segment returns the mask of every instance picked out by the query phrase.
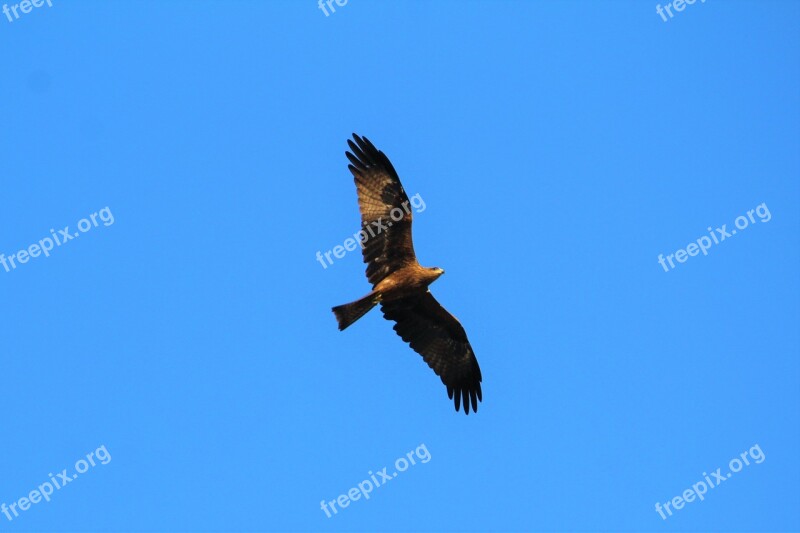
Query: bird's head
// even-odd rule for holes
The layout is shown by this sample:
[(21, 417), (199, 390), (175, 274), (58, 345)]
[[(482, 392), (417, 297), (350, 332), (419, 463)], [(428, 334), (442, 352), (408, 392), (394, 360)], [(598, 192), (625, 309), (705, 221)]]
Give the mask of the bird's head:
[(437, 267), (433, 267), (429, 269), (432, 273), (436, 275), (436, 279), (437, 278), (446, 272), (445, 271), (445, 270), (441, 268)]

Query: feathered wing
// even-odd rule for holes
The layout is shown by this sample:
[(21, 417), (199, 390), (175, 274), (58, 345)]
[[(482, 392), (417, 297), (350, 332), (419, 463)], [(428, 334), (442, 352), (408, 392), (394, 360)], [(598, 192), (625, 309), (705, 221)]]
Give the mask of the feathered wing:
[(394, 329), (425, 361), (447, 387), (448, 396), (453, 399), (457, 412), (462, 402), (467, 415), (471, 404), (472, 410), (477, 412), (478, 402), (482, 400), (481, 382), (482, 378), (479, 366), (464, 329), (458, 320), (441, 306), (429, 291), (418, 296), (383, 302), (381, 306), (385, 318), (396, 322)]
[(369, 282), (375, 285), (392, 272), (405, 265), (416, 263), (411, 232), (412, 217), (410, 203), (397, 174), (388, 158), (366, 138), (353, 134), (354, 142), (348, 139), (348, 144), (352, 152), (345, 152), (351, 163), (348, 167), (353, 175), (357, 190), (362, 223), (362, 230), (366, 237), (362, 251), (364, 261), (367, 265), (366, 274)]

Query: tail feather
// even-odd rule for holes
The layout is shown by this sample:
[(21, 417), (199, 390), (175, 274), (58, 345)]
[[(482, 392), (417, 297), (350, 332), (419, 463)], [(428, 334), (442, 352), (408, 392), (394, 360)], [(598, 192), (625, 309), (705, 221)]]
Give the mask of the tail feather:
[(344, 330), (367, 313), (380, 301), (380, 296), (373, 293), (371, 293), (366, 296), (356, 301), (332, 308), (338, 323), (339, 330)]

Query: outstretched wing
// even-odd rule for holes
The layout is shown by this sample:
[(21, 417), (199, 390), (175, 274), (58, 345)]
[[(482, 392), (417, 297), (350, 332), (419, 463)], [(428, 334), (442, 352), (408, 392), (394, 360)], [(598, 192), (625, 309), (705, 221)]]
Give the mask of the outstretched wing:
[(353, 134), (354, 142), (348, 139), (348, 144), (352, 152), (345, 152), (351, 163), (348, 167), (354, 177), (357, 190), (362, 223), (363, 259), (367, 265), (366, 274), (369, 281), (373, 286), (392, 272), (405, 265), (417, 263), (413, 247), (411, 231), (412, 218), (409, 200), (389, 159), (366, 138)]
[(471, 402), (472, 411), (477, 411), (478, 402), (482, 400), (481, 382), (482, 378), (479, 366), (464, 329), (458, 320), (441, 306), (428, 290), (419, 296), (410, 297), (381, 303), (382, 311), (385, 318), (396, 322), (394, 329), (425, 361), (441, 379), (447, 388), (448, 395), (454, 402), (457, 412), (463, 400), (465, 413), (469, 414)]

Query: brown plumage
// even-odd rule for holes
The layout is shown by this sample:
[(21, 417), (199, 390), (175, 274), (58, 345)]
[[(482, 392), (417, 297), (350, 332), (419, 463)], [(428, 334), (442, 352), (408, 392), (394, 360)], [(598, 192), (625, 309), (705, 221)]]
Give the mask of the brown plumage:
[(362, 225), (361, 240), (367, 278), (374, 290), (360, 300), (333, 308), (340, 330), (344, 330), (379, 303), (385, 318), (396, 322), (394, 329), (424, 360), (442, 380), (458, 412), (463, 402), (465, 414), (476, 410), (482, 398), (480, 369), (463, 327), (457, 319), (443, 308), (429, 291), (428, 286), (445, 272), (441, 269), (421, 267), (417, 261), (413, 246), (411, 229), (412, 217), (410, 203), (397, 174), (388, 158), (366, 138), (353, 134), (354, 141), (347, 140), (351, 151), (346, 153), (357, 189)]

